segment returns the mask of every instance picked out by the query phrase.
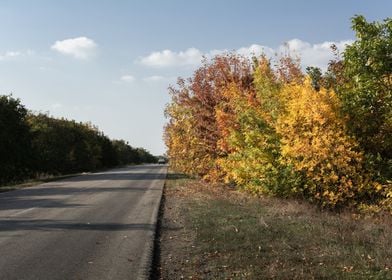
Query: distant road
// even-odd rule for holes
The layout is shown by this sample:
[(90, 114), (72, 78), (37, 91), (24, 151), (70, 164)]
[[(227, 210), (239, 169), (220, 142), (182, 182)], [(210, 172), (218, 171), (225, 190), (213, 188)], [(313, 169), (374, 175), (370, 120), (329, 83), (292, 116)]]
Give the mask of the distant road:
[(150, 165), (141, 165), (81, 176), (44, 184), (38, 186), (0, 194), (0, 279), (82, 279), (141, 279), (146, 275), (151, 255), (153, 232), (167, 170), (166, 166)]

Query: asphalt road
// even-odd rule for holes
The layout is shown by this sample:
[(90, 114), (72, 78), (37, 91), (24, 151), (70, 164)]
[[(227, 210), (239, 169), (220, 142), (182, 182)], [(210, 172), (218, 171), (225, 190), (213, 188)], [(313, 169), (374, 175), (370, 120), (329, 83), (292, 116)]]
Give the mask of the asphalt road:
[(0, 193), (0, 279), (84, 279), (141, 279), (147, 275), (150, 261), (157, 215), (167, 168), (161, 165), (142, 165), (112, 170), (106, 172), (89, 174), (15, 191)]

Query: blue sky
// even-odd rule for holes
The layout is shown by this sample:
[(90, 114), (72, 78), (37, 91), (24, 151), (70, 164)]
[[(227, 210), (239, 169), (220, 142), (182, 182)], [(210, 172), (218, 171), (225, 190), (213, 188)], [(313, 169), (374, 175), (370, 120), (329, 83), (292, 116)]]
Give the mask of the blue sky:
[(165, 104), (169, 101), (167, 86), (174, 84), (177, 76), (188, 77), (199, 64), (202, 55), (209, 57), (226, 50), (234, 50), (245, 55), (264, 52), (270, 54), (283, 50), (283, 43), (288, 41), (288, 47), (295, 53), (302, 56), (304, 65), (315, 65), (324, 68), (330, 57), (328, 46), (332, 41), (342, 48), (355, 37), (350, 27), (350, 18), (356, 14), (362, 14), (369, 20), (381, 20), (392, 15), (392, 1), (373, 0), (283, 1), (247, 1), (219, 0), (177, 1), (65, 0), (50, 1), (38, 0), (0, 0), (0, 17), (2, 22), (0, 29), (0, 94), (11, 93), (30, 109), (36, 111), (48, 112), (52, 115), (83, 121), (91, 121), (112, 138), (120, 138), (128, 141), (133, 146), (144, 147), (156, 154), (162, 154), (165, 149), (162, 139), (162, 128), (165, 122), (163, 112)]

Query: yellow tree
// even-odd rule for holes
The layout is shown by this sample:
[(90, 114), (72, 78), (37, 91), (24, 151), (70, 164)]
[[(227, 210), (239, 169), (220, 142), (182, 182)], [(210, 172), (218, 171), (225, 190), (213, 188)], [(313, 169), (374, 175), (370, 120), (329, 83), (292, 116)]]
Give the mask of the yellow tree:
[(269, 60), (264, 56), (255, 64), (253, 87), (245, 91), (234, 84), (229, 85), (224, 92), (227, 101), (225, 108), (229, 107), (230, 117), (225, 112), (217, 111), (218, 122), (226, 127), (225, 134), (226, 138), (221, 141), (228, 152), (227, 157), (219, 159), (219, 164), (226, 174), (225, 178), (227, 182), (232, 182), (254, 193), (266, 193), (282, 195), (289, 195), (294, 187), (299, 184), (300, 178), (296, 177), (290, 167), (282, 165), (278, 160), (280, 153), (280, 141), (275, 129), (276, 120), (285, 105), (280, 94), (280, 89), (283, 83), (292, 81), (294, 70), (299, 70), (288, 60), (283, 61), (292, 67), (283, 71), (284, 65), (277, 74), (272, 70)]
[(282, 90), (282, 94), (289, 97), (285, 113), (280, 116), (277, 123), (277, 131), (281, 137), (281, 148), (282, 155), (281, 160), (283, 164), (290, 165), (297, 171), (304, 175), (307, 181), (303, 186), (302, 192), (307, 196), (313, 198), (324, 206), (334, 207), (348, 202), (359, 195), (369, 191), (372, 186), (367, 180), (362, 167), (363, 159), (363, 154), (359, 149), (357, 142), (346, 134), (346, 125), (345, 120), (339, 116), (339, 101), (334, 91), (322, 88), (318, 91), (314, 90), (309, 78), (302, 84), (295, 84), (285, 85)]

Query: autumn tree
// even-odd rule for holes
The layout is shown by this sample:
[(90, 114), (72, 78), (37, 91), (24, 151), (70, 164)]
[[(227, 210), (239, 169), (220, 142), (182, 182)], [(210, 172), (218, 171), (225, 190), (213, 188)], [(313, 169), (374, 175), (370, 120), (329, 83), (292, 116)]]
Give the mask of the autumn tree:
[(392, 130), (391, 89), (391, 20), (386, 20), (383, 24), (368, 23), (361, 17), (355, 17), (352, 23), (359, 39), (340, 56), (336, 46), (330, 46), (336, 57), (330, 62), (326, 73), (315, 67), (307, 67), (307, 76), (302, 72), (299, 59), (284, 54), (273, 67), (268, 57), (255, 58), (252, 63), (246, 58), (231, 54), (216, 57), (203, 63), (189, 80), (180, 79), (176, 88), (170, 88), (172, 101), (165, 110), (169, 121), (165, 129), (165, 139), (171, 164), (176, 170), (212, 180), (221, 180), (256, 194), (264, 193), (282, 196), (301, 196), (331, 208), (352, 204), (382, 201), (389, 203), (392, 192), (388, 184), (392, 168), (391, 153)]
[(340, 103), (334, 91), (321, 88), (317, 91), (313, 88), (310, 76), (304, 84), (295, 84), (287, 85), (282, 89), (290, 98), (287, 104), (287, 112), (281, 115), (277, 124), (277, 130), (281, 137), (282, 164), (293, 166), (294, 170), (302, 174), (306, 180), (305, 184), (300, 188), (303, 195), (317, 201), (324, 206), (333, 207), (351, 202), (356, 198), (369, 194), (373, 194), (377, 191), (367, 177), (363, 169), (363, 155), (356, 141), (348, 135), (345, 120), (339, 115)]
[(246, 88), (251, 84), (251, 67), (248, 60), (234, 54), (217, 55), (210, 61), (205, 60), (189, 80), (180, 79), (177, 85), (177, 88), (171, 87), (169, 91), (172, 97), (172, 103), (167, 106), (166, 114), (169, 119), (165, 134), (166, 143), (169, 148), (169, 156), (173, 164), (183, 170), (190, 170), (192, 174), (204, 177), (205, 178), (219, 176), (219, 170), (217, 170), (216, 159), (224, 155), (224, 151), (218, 147), (218, 143), (221, 138), (221, 131), (216, 119), (216, 112), (218, 107), (223, 110), (220, 106), (224, 101), (224, 97), (223, 92), (229, 83), (233, 83), (237, 84), (241, 87)]

